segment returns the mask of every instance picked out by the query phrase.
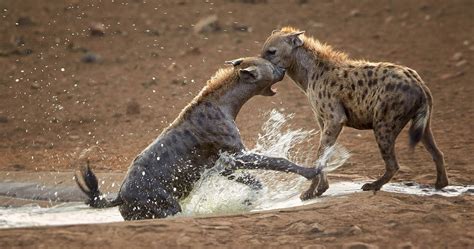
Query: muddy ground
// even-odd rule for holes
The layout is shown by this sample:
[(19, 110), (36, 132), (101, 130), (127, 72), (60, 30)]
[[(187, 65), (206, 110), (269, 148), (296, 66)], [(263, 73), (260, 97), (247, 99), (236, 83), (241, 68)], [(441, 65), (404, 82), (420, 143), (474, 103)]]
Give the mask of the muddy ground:
[[(96, 170), (106, 172), (125, 172), (130, 161), (167, 126), (204, 85), (206, 81), (226, 60), (258, 54), (262, 43), (272, 30), (285, 25), (293, 25), (347, 53), (352, 57), (376, 61), (388, 61), (406, 65), (418, 71), (430, 88), (434, 97), (433, 130), (438, 143), (445, 155), (451, 184), (464, 185), (474, 183), (474, 141), (472, 122), (474, 118), (474, 85), (472, 81), (474, 56), (474, 2), (469, 0), (443, 1), (311, 1), (237, 1), (88, 1), (70, 0), (66, 1), (2, 0), (0, 4), (0, 171), (69, 171), (75, 169), (80, 155), (88, 154)], [(272, 247), (276, 246), (318, 248), (351, 247), (350, 243), (361, 242), (368, 244), (357, 248), (379, 247), (432, 248), (474, 248), (474, 197), (467, 195), (454, 198), (408, 196), (381, 192), (377, 194), (363, 193), (290, 210), (197, 219), (181, 218), (166, 220), (44, 228), (0, 230), (0, 242), (7, 247), (100, 247), (104, 245), (119, 248), (144, 246), (217, 247)], [(286, 77), (274, 97), (254, 97), (242, 110), (237, 121), (246, 145), (252, 148), (265, 118), (263, 114), (273, 108), (296, 114), (291, 124), (293, 128), (313, 129), (317, 127), (307, 99)], [(362, 131), (346, 128), (339, 141), (353, 153), (351, 160), (334, 173), (353, 179), (363, 177), (374, 179), (382, 174), (384, 167), (371, 131)], [(434, 184), (435, 168), (427, 152), (419, 145), (413, 154), (408, 151), (406, 130), (398, 139), (397, 148), (401, 169), (392, 181), (412, 180), (424, 184)], [(195, 25), (199, 20), (217, 14), (217, 24), (200, 33), (195, 32)]]

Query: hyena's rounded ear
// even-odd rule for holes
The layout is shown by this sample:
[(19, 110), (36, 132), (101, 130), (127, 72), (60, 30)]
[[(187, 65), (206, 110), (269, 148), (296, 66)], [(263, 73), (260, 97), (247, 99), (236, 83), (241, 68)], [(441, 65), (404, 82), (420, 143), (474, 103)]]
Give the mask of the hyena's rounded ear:
[(240, 58), (238, 59), (231, 60), (229, 61), (225, 61), (225, 64), (236, 66), (240, 65), (243, 61), (245, 59)]
[(303, 41), (299, 36), (305, 33), (305, 31), (298, 31), (294, 32), (287, 34), (287, 37), (290, 44), (294, 47), (299, 47), (303, 45)]
[(247, 82), (255, 82), (258, 78), (258, 72), (257, 67), (253, 66), (252, 66), (242, 69), (239, 70), (239, 74), (240, 78)]

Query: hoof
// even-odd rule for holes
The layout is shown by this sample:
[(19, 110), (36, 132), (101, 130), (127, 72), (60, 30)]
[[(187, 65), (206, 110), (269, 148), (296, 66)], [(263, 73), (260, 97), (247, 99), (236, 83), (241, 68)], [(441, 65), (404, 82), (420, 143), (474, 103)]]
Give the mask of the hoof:
[(367, 183), (363, 185), (362, 188), (363, 191), (376, 191), (380, 190), (381, 186), (377, 185), (379, 184), (371, 183)]

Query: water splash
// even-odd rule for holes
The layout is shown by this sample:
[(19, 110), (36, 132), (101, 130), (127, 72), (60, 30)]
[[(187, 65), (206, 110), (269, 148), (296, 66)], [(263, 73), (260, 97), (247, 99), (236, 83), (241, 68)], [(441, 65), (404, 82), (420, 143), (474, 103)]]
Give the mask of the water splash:
[[(272, 209), (276, 206), (285, 207), (282, 203), (286, 203), (291, 206), (303, 204), (298, 197), (309, 181), (303, 177), (293, 174), (264, 170), (240, 170), (234, 173), (236, 177), (246, 172), (256, 176), (263, 184), (263, 189), (255, 190), (245, 185), (228, 179), (220, 174), (233, 159), (232, 155), (223, 153), (214, 167), (204, 172), (201, 178), (196, 184), (189, 197), (182, 202), (183, 210), (183, 215), (200, 215), (230, 213)], [(288, 121), (294, 118), (293, 114), (286, 115), (275, 110), (267, 113), (268, 119), (263, 125), (255, 146), (250, 152), (276, 157), (282, 157), (301, 164), (315, 167), (319, 167), (328, 172), (334, 170), (343, 165), (350, 155), (346, 149), (338, 145), (333, 146), (326, 149), (320, 159), (314, 162), (316, 151), (312, 149), (302, 150), (297, 148), (315, 136), (317, 132), (313, 130), (293, 129), (288, 126)], [(289, 204), (287, 200), (292, 200), (293, 204)]]

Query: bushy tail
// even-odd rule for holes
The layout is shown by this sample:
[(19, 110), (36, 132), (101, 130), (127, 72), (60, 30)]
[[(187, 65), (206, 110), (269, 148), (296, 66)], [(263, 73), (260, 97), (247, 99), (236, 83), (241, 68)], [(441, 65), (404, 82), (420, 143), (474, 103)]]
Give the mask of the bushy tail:
[(418, 143), (419, 143), (422, 138), (430, 117), (430, 112), (428, 103), (425, 103), (416, 113), (414, 117), (412, 119), (411, 125), (409, 129), (409, 145), (412, 150)]
[(79, 175), (75, 174), (75, 180), (78, 186), (88, 197), (85, 203), (89, 205), (94, 208), (105, 208), (117, 206), (122, 204), (122, 199), (121, 201), (119, 194), (115, 200), (110, 201), (104, 198), (99, 190), (97, 178), (90, 168), (88, 160), (86, 166), (81, 168), (81, 174)]

